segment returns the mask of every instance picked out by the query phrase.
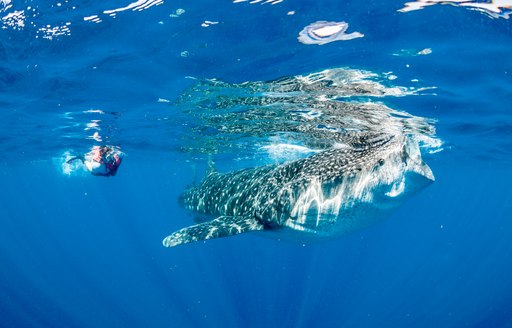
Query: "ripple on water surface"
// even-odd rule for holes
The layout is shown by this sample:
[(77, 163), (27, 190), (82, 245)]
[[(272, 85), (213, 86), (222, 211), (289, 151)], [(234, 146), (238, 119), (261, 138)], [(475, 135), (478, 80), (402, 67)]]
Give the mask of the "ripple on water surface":
[(305, 27), (299, 34), (298, 39), (301, 43), (308, 44), (314, 44), (321, 45), (332, 42), (337, 41), (344, 41), (363, 37), (364, 35), (359, 32), (345, 33), (348, 28), (348, 23), (344, 22), (338, 22), (318, 21)]
[(428, 6), (432, 6), (438, 4), (447, 4), (458, 7), (464, 7), (468, 9), (481, 12), (492, 18), (501, 18), (508, 19), (512, 12), (512, 0), (494, 0), (482, 2), (478, 1), (456, 0), (417, 0), (417, 1), (405, 3), (405, 7), (399, 10), (401, 12), (407, 12), (422, 9)]

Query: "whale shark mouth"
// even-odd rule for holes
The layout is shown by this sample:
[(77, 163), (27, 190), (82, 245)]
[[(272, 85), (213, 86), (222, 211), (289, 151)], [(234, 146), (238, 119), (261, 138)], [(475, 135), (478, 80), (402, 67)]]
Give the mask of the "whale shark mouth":
[(391, 188), (385, 195), (389, 197), (394, 198), (400, 195), (404, 192), (405, 188), (405, 179), (406, 178), (402, 177), (403, 178), (396, 182), (391, 186)]

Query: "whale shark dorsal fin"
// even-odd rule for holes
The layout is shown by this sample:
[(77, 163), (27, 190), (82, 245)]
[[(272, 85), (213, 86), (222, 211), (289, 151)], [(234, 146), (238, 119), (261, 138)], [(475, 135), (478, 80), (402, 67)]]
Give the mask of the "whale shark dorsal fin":
[(175, 232), (168, 236), (163, 241), (163, 245), (167, 247), (171, 247), (192, 242), (230, 236), (246, 232), (262, 230), (265, 228), (264, 224), (254, 216), (221, 216), (213, 220), (188, 227), (187, 227)]

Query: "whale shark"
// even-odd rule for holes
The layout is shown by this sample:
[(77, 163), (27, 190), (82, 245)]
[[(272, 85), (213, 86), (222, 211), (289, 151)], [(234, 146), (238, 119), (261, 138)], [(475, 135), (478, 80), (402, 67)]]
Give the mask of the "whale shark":
[(179, 201), (185, 208), (200, 215), (207, 220), (177, 231), (164, 238), (163, 246), (170, 247), (192, 242), (236, 235), (247, 232), (258, 231), (277, 234), (281, 238), (302, 241), (331, 239), (367, 226), (379, 220), (409, 197), (434, 182), (434, 176), (429, 166), (423, 161), (417, 141), (405, 134), (369, 133), (360, 133), (348, 136), (342, 145), (324, 150), (308, 157), (278, 164), (268, 165), (225, 173), (210, 170), (201, 183), (188, 189), (180, 196)]

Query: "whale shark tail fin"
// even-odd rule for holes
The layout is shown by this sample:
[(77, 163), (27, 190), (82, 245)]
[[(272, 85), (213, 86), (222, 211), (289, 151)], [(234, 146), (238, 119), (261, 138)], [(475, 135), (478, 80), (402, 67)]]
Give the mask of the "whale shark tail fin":
[(264, 224), (255, 217), (231, 216), (221, 216), (213, 220), (188, 227), (187, 227), (177, 231), (166, 237), (163, 241), (163, 245), (167, 247), (173, 247), (182, 244), (198, 241), (230, 236), (246, 232), (262, 230), (265, 228)]

